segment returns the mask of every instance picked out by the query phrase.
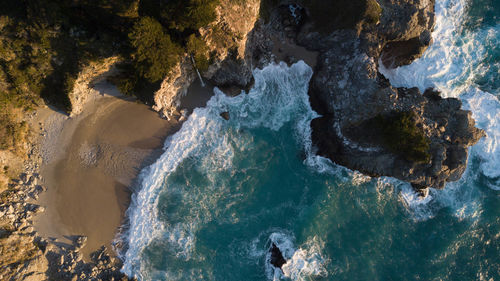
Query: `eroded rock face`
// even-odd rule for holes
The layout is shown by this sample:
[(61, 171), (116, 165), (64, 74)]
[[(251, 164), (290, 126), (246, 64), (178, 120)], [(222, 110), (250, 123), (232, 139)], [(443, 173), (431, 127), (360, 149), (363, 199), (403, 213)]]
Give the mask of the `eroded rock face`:
[[(310, 83), (309, 93), (312, 108), (323, 116), (312, 121), (313, 134), (312, 138), (318, 153), (337, 163), (372, 176), (392, 176), (411, 183), (417, 190), (429, 187), (442, 188), (447, 181), (458, 180), (465, 170), (467, 159), (467, 149), (484, 136), (484, 132), (474, 127), (470, 112), (461, 109), (461, 101), (454, 99), (442, 99), (430, 89), (425, 95), (417, 89), (394, 88), (378, 71), (380, 61), (389, 68), (408, 64), (420, 56), (432, 42), (431, 34), (434, 23), (434, 0), (354, 0), (349, 2), (349, 7), (365, 7), (361, 9), (350, 9), (348, 13), (360, 13), (350, 16), (349, 24), (334, 23), (326, 28), (318, 28), (318, 22), (329, 20), (315, 18), (312, 14), (321, 15), (322, 6), (339, 5), (334, 1), (277, 1), (267, 20), (257, 20), (260, 1), (255, 0), (237, 4), (223, 0), (218, 10), (219, 16), (211, 28), (200, 31), (212, 51), (216, 51), (216, 61), (201, 75), (217, 86), (244, 89), (251, 85), (251, 69), (261, 67), (275, 60), (284, 60), (290, 64), (304, 58), (304, 50), (293, 48), (301, 48), (320, 55), (313, 56), (314, 74)], [(429, 161), (413, 161), (377, 142), (369, 141), (380, 137), (381, 132), (363, 130), (363, 124), (379, 115), (388, 114), (392, 112), (412, 112), (415, 116), (413, 121), (428, 142)], [(196, 75), (187, 63), (185, 73), (172, 76), (182, 80), (167, 81), (161, 88), (172, 89), (168, 95), (157, 93), (155, 109), (162, 110), (168, 116), (166, 109), (175, 107), (175, 100), (166, 97), (183, 94)], [(233, 45), (223, 46), (216, 38), (228, 38), (236, 34)], [(243, 19), (234, 16), (243, 13), (249, 18), (240, 24), (234, 24)], [(224, 32), (215, 33), (215, 26)]]
[(434, 11), (435, 0), (400, 1), (390, 0), (378, 0), (383, 10), (380, 25), (378, 28), (379, 36), (385, 43), (382, 52), (382, 61), (386, 67), (391, 68), (408, 64), (422, 55), (431, 42), (431, 31), (434, 25), (435, 20)]
[[(417, 118), (416, 123), (423, 131), (425, 135), (430, 141), (429, 147), (430, 161), (426, 162), (411, 161), (385, 148), (375, 141), (380, 133), (363, 125), (368, 119), (340, 127), (339, 121), (334, 114), (326, 113), (323, 117), (313, 120), (311, 125), (313, 130), (312, 138), (318, 149), (318, 154), (328, 157), (339, 164), (372, 176), (391, 176), (411, 183), (415, 189), (424, 189), (428, 187), (443, 188), (446, 182), (458, 180), (465, 170), (466, 166), (468, 147), (478, 141), (485, 134), (482, 130), (475, 128), (470, 112), (460, 109), (462, 103), (455, 98), (444, 99), (437, 97), (429, 91), (423, 95), (415, 88), (410, 89), (391, 89), (396, 95), (397, 110), (415, 112)], [(385, 110), (395, 107), (387, 106)]]
[(155, 104), (153, 107), (154, 110), (160, 112), (162, 116), (170, 120), (179, 108), (181, 98), (186, 95), (189, 86), (196, 78), (196, 74), (191, 63), (190, 59), (187, 55), (180, 60), (180, 61), (170, 72), (162, 82), (159, 90), (155, 92), (154, 97)]
[(97, 95), (99, 92), (93, 88), (95, 84), (117, 73), (116, 65), (119, 61), (119, 57), (110, 57), (100, 61), (92, 62), (88, 65), (79, 73), (74, 85), (73, 90), (68, 94), (72, 108), (71, 116), (77, 115), (81, 113), (86, 103), (92, 95), (92, 94)]
[[(254, 27), (259, 15), (260, 0), (233, 1), (227, 0), (221, 0), (216, 10), (217, 19), (207, 27), (198, 30), (205, 42), (214, 61), (207, 69), (201, 72), (201, 76), (216, 86), (225, 87), (233, 86), (240, 89), (248, 87), (252, 82), (252, 66), (245, 57), (250, 34)], [(189, 87), (197, 76), (196, 72), (187, 53), (183, 58), (164, 79), (159, 90), (154, 95), (155, 104), (152, 108), (161, 113), (165, 118), (169, 119), (175, 116), (180, 117), (180, 99), (186, 95)]]

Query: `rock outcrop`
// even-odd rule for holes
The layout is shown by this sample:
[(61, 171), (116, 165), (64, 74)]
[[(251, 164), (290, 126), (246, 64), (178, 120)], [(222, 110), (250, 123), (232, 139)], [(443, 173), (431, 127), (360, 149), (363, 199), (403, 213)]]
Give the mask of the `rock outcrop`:
[(41, 179), (37, 173), (29, 174), (23, 173), (17, 181), (9, 186), (9, 190), (3, 192), (0, 202), (0, 280), (18, 281), (71, 280), (129, 280), (120, 270), (122, 262), (110, 256), (104, 247), (92, 254), (90, 262), (84, 261), (80, 249), (85, 246), (86, 237), (80, 236), (74, 236), (71, 244), (63, 243), (53, 240), (48, 240), (40, 237), (33, 227), (33, 218), (37, 213), (45, 211), (43, 207), (29, 202), (37, 199), (39, 195), (45, 189), (40, 185)]
[(68, 95), (72, 107), (71, 116), (77, 115), (82, 112), (85, 105), (93, 95), (97, 95), (100, 93), (92, 87), (96, 84), (117, 73), (116, 66), (120, 58), (116, 57), (110, 57), (96, 62), (92, 62), (81, 70), (76, 80), (72, 91)]
[[(222, 0), (216, 10), (217, 16), (216, 20), (208, 26), (199, 30), (201, 36), (207, 45), (212, 58), (213, 62), (205, 71), (201, 71), (201, 76), (205, 79), (220, 87), (228, 86), (235, 86), (241, 89), (251, 83), (253, 66), (247, 63), (248, 61), (245, 57), (247, 44), (250, 33), (259, 17), (260, 0), (233, 1), (227, 0)], [(191, 58), (186, 54), (165, 78), (162, 82), (161, 87), (154, 95), (155, 104), (152, 108), (159, 112), (167, 119), (174, 117), (180, 118), (180, 99), (186, 95), (189, 87), (197, 77), (196, 71), (191, 62)]]
[(287, 262), (283, 256), (281, 250), (277, 247), (275, 243), (272, 243), (272, 245), (270, 251), (271, 255), (270, 258), (270, 262), (274, 267), (279, 268), (281, 269), (283, 265)]
[(195, 71), (192, 66), (190, 58), (186, 54), (180, 61), (170, 72), (162, 82), (159, 90), (154, 93), (154, 100), (155, 104), (153, 107), (154, 110), (160, 112), (163, 116), (169, 120), (176, 114), (179, 109), (181, 98), (186, 95), (189, 85), (195, 80), (196, 76)]

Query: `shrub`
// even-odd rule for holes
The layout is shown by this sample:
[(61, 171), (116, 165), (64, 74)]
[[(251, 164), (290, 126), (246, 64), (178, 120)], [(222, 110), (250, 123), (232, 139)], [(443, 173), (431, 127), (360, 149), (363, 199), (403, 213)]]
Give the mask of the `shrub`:
[(129, 34), (130, 43), (134, 48), (132, 55), (135, 67), (140, 75), (146, 78), (152, 82), (155, 82), (165, 77), (173, 66), (178, 62), (182, 49), (176, 44), (171, 41), (170, 36), (166, 34), (160, 23), (151, 17), (143, 17), (136, 23)]
[(217, 0), (178, 0), (176, 1), (168, 1), (166, 7), (161, 11), (160, 18), (167, 23), (169, 28), (183, 32), (186, 30), (196, 31), (201, 27), (203, 27), (215, 20), (216, 16), (215, 9), (219, 1)]
[(188, 54), (192, 55), (195, 61), (196, 65), (196, 66), (200, 71), (204, 71), (208, 69), (209, 65), (208, 47), (204, 41), (200, 38), (196, 36), (192, 33), (188, 38), (187, 44), (186, 45), (186, 49), (188, 53)]
[(409, 161), (422, 162), (429, 162), (430, 160), (429, 148), (430, 140), (425, 135), (422, 129), (417, 127), (415, 121), (415, 113), (411, 112), (394, 112), (388, 115), (378, 115), (373, 120), (373, 125), (379, 129), (382, 133), (382, 139), (384, 147), (385, 147), (394, 153), (402, 156)]
[(24, 121), (19, 122), (15, 121), (12, 115), (7, 108), (3, 109), (7, 111), (0, 114), (0, 150), (8, 150), (18, 154), (22, 155), (24, 150), (23, 146), (26, 141), (28, 134), (28, 124)]

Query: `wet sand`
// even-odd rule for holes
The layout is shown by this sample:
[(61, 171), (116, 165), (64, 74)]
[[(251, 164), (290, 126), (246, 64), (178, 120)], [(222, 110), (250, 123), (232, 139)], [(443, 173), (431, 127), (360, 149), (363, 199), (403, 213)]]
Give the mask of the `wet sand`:
[(317, 58), (319, 54), (318, 52), (308, 50), (304, 47), (293, 44), (284, 40), (282, 41), (275, 37), (272, 38), (273, 44), (273, 48), (272, 52), (274, 55), (277, 61), (283, 61), (287, 62), (292, 61), (302, 60), (312, 68), (315, 69), (317, 62)]
[[(164, 141), (166, 137), (176, 132), (181, 126), (180, 122), (161, 119), (157, 113), (151, 110), (149, 106), (136, 102), (132, 99), (119, 95), (114, 88), (104, 84), (103, 90), (111, 92), (110, 96), (93, 98), (86, 106), (82, 114), (72, 118), (56, 112), (43, 112), (39, 115), (44, 117), (43, 123), (46, 133), (41, 147), (43, 163), (41, 170), (44, 185), (48, 190), (41, 195), (38, 203), (45, 207), (45, 212), (35, 218), (35, 228), (42, 236), (63, 244), (70, 244), (73, 235), (84, 235), (88, 237), (86, 245), (82, 250), (85, 259), (104, 244), (110, 250), (112, 242), (124, 221), (124, 215), (129, 203), (132, 189), (137, 188), (137, 176), (142, 168), (153, 163), (161, 154)], [(203, 106), (211, 96), (212, 91), (210, 87), (199, 87), (199, 81), (195, 81), (189, 91), (189, 95), (181, 100), (190, 113), (194, 107)]]

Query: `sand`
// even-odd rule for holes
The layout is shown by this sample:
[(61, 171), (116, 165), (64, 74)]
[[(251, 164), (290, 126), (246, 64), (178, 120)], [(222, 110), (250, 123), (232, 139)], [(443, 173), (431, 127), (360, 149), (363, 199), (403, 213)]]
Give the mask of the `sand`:
[(276, 61), (291, 61), (302, 60), (312, 68), (315, 69), (317, 62), (317, 58), (319, 54), (318, 52), (308, 50), (304, 47), (291, 43), (286, 40), (280, 40), (276, 37), (272, 37), (273, 44), (273, 48), (272, 53), (274, 54)]
[[(180, 122), (161, 119), (157, 113), (151, 110), (149, 106), (136, 102), (132, 99), (114, 93), (105, 97), (94, 98), (91, 103), (86, 105), (84, 111), (81, 115), (71, 118), (53, 111), (48, 115), (46, 111), (39, 113), (46, 131), (41, 148), (43, 161), (41, 172), (47, 192), (42, 193), (38, 203), (45, 207), (45, 212), (35, 218), (35, 228), (42, 236), (60, 243), (69, 243), (73, 235), (84, 235), (88, 237), (87, 244), (81, 251), (86, 259), (93, 252), (103, 245), (112, 250), (112, 242), (124, 221), (124, 215), (129, 203), (132, 189), (137, 188), (137, 176), (140, 170), (155, 161), (161, 154), (164, 141), (167, 136), (176, 132), (181, 126)], [(190, 99), (183, 98), (183, 105), (190, 111), (195, 107), (205, 105), (212, 92), (209, 87), (204, 88), (196, 86), (197, 80), (189, 93)], [(108, 85), (102, 85), (104, 90), (115, 91)]]

